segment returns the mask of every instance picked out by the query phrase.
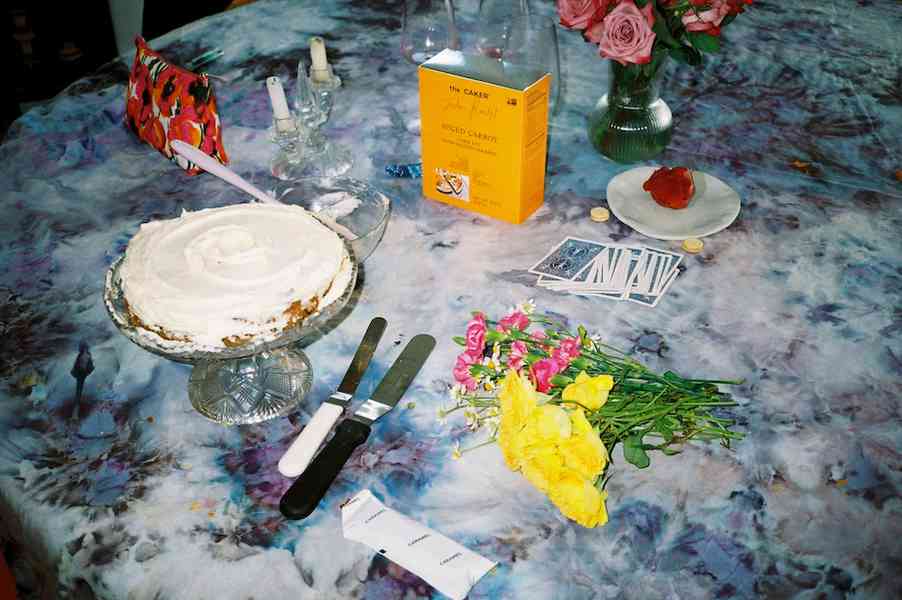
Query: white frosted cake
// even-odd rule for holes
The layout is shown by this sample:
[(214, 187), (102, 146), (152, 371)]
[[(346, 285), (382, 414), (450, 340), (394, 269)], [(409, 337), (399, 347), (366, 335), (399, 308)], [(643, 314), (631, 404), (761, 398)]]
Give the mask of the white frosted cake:
[(201, 348), (227, 348), (274, 337), (337, 300), (349, 285), (352, 272), (350, 258), (340, 237), (299, 206), (254, 203), (183, 213), (179, 218), (144, 223), (129, 243), (120, 272), (123, 292), (132, 324), (167, 340), (191, 343)]

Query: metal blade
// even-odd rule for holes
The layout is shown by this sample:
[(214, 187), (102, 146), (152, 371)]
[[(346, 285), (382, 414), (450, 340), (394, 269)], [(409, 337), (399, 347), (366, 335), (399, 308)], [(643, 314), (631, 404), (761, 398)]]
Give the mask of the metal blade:
[(338, 392), (353, 395), (369, 364), (387, 325), (387, 321), (381, 317), (376, 317), (371, 321), (344, 377), (337, 389)]
[(436, 342), (432, 336), (425, 334), (420, 334), (412, 338), (381, 381), (374, 392), (371, 399), (367, 400), (355, 413), (353, 418), (366, 424), (371, 423), (392, 409), (402, 397), (425, 362), (435, 346)]

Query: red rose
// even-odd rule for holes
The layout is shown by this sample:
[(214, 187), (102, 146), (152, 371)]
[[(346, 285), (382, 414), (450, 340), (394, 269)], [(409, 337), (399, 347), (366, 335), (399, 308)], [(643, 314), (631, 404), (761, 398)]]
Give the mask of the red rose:
[(662, 206), (673, 209), (679, 209), (686, 208), (695, 190), (691, 171), (685, 167), (676, 167), (672, 169), (662, 167), (653, 173), (649, 179), (643, 184), (643, 189), (649, 192), (655, 201)]
[(557, 0), (557, 6), (561, 25), (568, 28), (582, 31), (588, 28), (595, 23), (603, 19), (608, 6), (612, 0)]
[(729, 14), (735, 15), (744, 12), (744, 5), (751, 5), (754, 0), (727, 0), (729, 7)]

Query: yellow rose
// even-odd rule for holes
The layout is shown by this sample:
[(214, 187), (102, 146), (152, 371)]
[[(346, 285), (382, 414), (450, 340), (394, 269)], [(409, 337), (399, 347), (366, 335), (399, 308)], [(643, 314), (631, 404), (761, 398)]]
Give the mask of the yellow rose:
[(522, 428), (532, 410), (537, 404), (536, 394), (529, 381), (521, 378), (516, 371), (510, 370), (502, 382), (498, 396), (500, 401), (501, 409), (501, 423), (513, 429)]
[(583, 371), (576, 377), (575, 381), (566, 387), (561, 395), (564, 401), (577, 403), (591, 410), (599, 408), (607, 401), (608, 393), (613, 387), (614, 383), (613, 378), (609, 375), (599, 375), (592, 378)]
[(516, 431), (511, 428), (502, 426), (499, 430), (498, 437), (498, 444), (501, 449), (506, 464), (511, 470), (516, 471), (520, 469), (522, 457), (522, 437), (519, 431)]
[(524, 476), (536, 487), (544, 492), (556, 485), (563, 472), (563, 461), (554, 444), (543, 444), (529, 447), (525, 452), (525, 456), (521, 469)]
[(605, 447), (598, 436), (598, 434), (588, 421), (583, 410), (579, 408), (568, 413), (572, 424), (572, 434), (570, 438), (561, 442), (559, 446), (559, 451), (567, 467), (574, 470), (582, 476), (588, 479), (593, 479), (603, 472), (609, 461), (609, 456)]
[(594, 479), (603, 472), (609, 460), (607, 452), (603, 444), (595, 433), (571, 436), (569, 440), (562, 441), (559, 445), (559, 451), (565, 465), (587, 479)]
[(565, 516), (585, 527), (591, 528), (600, 525), (604, 525), (608, 519), (605, 506), (606, 492), (599, 492), (592, 482), (583, 478), (573, 471), (565, 469), (554, 486), (550, 489), (549, 496), (551, 500)]
[(558, 405), (546, 404), (534, 408), (528, 418), (524, 432), (532, 444), (541, 441), (555, 441), (570, 438), (572, 426), (569, 414)]

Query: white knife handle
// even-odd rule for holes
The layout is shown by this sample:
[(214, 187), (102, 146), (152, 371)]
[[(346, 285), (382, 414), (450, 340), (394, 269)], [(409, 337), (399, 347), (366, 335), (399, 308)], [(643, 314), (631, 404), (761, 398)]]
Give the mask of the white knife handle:
[(342, 407), (330, 402), (323, 402), (310, 421), (302, 430), (278, 463), (278, 470), (285, 477), (297, 477), (306, 469), (324, 440), (343, 412)]

